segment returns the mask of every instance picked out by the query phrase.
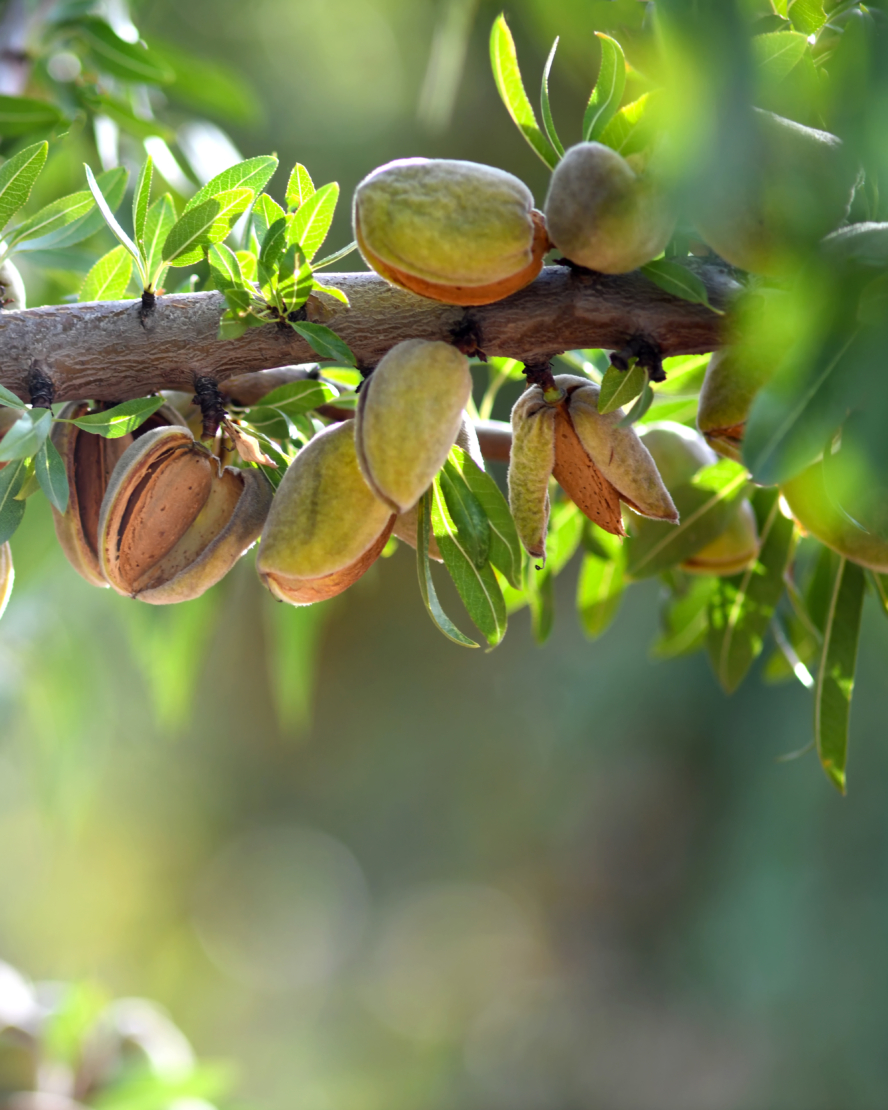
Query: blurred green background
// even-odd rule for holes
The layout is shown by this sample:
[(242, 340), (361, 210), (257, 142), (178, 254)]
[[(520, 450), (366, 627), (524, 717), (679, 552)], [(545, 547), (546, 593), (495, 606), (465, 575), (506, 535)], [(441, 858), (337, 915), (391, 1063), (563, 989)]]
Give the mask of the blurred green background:
[[(13, 545), (18, 582), (0, 631), (0, 957), (39, 979), (95, 979), (113, 993), (148, 995), (166, 1004), (202, 1056), (237, 1062), (236, 1103), (276, 1110), (483, 1110), (864, 1109), (884, 1105), (888, 984), (888, 752), (883, 740), (888, 626), (874, 607), (867, 612), (853, 715), (849, 798), (839, 799), (811, 755), (786, 764), (776, 758), (808, 743), (811, 703), (801, 686), (765, 687), (755, 674), (732, 700), (721, 695), (702, 656), (661, 664), (648, 658), (658, 619), (657, 584), (636, 585), (604, 640), (584, 642), (571, 607), (577, 568), (558, 578), (556, 630), (545, 648), (535, 646), (524, 611), (496, 653), (464, 652), (438, 635), (422, 609), (411, 552), (403, 546), (340, 599), (306, 611), (276, 606), (258, 584), (250, 557), (202, 600), (159, 611), (86, 586), (62, 558), (45, 502), (35, 497)], [(480, 159), (519, 173), (542, 201), (547, 177), (507, 118), (490, 77), (485, 37), (498, 5), (418, 0), (146, 0), (137, 9), (142, 32), (237, 66), (255, 89), (259, 111), (251, 121), (225, 127), (244, 156), (277, 150), (285, 167), (302, 160), (318, 182), (339, 180), (346, 198), (362, 175), (389, 158), (418, 154)], [(551, 92), (563, 139), (572, 141), (597, 65), (594, 29), (641, 26), (644, 3), (520, 0), (507, 7), (526, 73), (538, 75), (554, 34), (563, 36)], [(336, 247), (350, 238), (345, 204), (329, 241)], [(460, 607), (442, 580), (442, 595), (454, 616)]]

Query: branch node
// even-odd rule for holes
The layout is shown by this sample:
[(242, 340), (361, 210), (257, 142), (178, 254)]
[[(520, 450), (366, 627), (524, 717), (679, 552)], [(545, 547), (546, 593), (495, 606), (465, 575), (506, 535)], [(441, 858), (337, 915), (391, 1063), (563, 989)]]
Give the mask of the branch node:
[(461, 321), (451, 331), (452, 342), (454, 346), (469, 358), (476, 358), (483, 362), (487, 362), (487, 356), (482, 347), (483, 336), (480, 323), (466, 310)]
[(666, 380), (666, 374), (663, 368), (661, 351), (658, 345), (639, 335), (631, 337), (628, 343), (622, 350), (612, 352), (610, 356), (610, 363), (620, 371), (627, 371), (634, 360), (647, 369), (650, 382), (661, 382)]
[(51, 408), (54, 399), (55, 389), (53, 381), (43, 370), (36, 359), (31, 362), (26, 379), (26, 385), (29, 392), (32, 408), (42, 408), (47, 409)]
[(544, 394), (555, 394), (561, 392), (554, 378), (551, 368), (551, 362), (547, 360), (546, 362), (530, 363), (526, 364), (523, 371), (529, 385), (535, 385), (540, 387)]
[(216, 380), (208, 376), (196, 376), (194, 380), (195, 394), (191, 402), (199, 406), (203, 418), (202, 438), (206, 440), (214, 440), (221, 422), (227, 417), (224, 401), (218, 387)]
[(141, 302), (138, 312), (139, 320), (143, 328), (147, 328), (147, 321), (155, 311), (157, 298), (155, 292), (150, 290), (143, 290), (141, 297)]

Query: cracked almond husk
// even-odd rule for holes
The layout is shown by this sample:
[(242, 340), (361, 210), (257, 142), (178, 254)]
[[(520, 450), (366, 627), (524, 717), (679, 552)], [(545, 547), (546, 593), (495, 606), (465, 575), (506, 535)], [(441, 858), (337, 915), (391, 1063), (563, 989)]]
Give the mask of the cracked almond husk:
[[(173, 406), (166, 403), (132, 433), (112, 440), (83, 430), (73, 424), (54, 422), (50, 436), (65, 465), (69, 488), (69, 504), (64, 514), (52, 509), (57, 538), (69, 563), (85, 580), (98, 587), (108, 587), (100, 567), (98, 534), (101, 505), (113, 470), (126, 449), (137, 439), (156, 428), (171, 426), (184, 427), (184, 420)], [(91, 408), (87, 402), (70, 402), (59, 414), (60, 419), (68, 420), (88, 414)]]
[(0, 618), (3, 615), (12, 592), (14, 581), (14, 569), (11, 548), (8, 541), (0, 546)]
[(259, 536), (271, 503), (272, 489), (261, 470), (221, 467), (217, 458), (185, 428), (163, 426), (145, 434), (129, 446), (114, 468), (102, 505), (99, 524), (99, 559), (103, 576), (118, 593), (153, 604), (168, 604), (197, 598), (220, 580)]
[(371, 491), (358, 466), (353, 420), (328, 427), (305, 446), (283, 476), (264, 527), (257, 558), (257, 571), (275, 598), (296, 605), (306, 605), (338, 595), (361, 577), (382, 551), (395, 525), (396, 514)]
[(529, 284), (539, 274), (549, 242), (543, 215), (533, 207), (533, 196), (523, 182), (505, 171), (474, 162), (440, 159), (407, 158), (378, 167), (358, 184), (353, 200), (353, 224), (356, 241), (367, 264), (389, 282), (423, 296), (453, 305), (484, 305), (502, 299)]
[(355, 422), (355, 443), (361, 472), (374, 493), (396, 513), (405, 513), (415, 505), (444, 463), (461, 430), (464, 410), (471, 394), (472, 382), (468, 359), (452, 345), (440, 341), (406, 340), (389, 350), (362, 386)]

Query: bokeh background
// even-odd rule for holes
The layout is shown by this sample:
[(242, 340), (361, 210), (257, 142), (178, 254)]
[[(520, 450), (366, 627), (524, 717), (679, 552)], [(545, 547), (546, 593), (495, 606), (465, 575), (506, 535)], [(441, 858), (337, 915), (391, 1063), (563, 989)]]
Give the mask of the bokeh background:
[[(168, 1007), (203, 1057), (235, 1061), (234, 1104), (276, 1110), (600, 1110), (866, 1109), (883, 1105), (888, 1076), (888, 752), (884, 733), (888, 624), (873, 604), (866, 614), (853, 716), (848, 799), (839, 799), (810, 754), (788, 763), (778, 758), (808, 743), (812, 701), (800, 685), (764, 686), (757, 671), (731, 700), (719, 691), (703, 656), (657, 663), (649, 655), (659, 622), (656, 582), (634, 586), (606, 638), (585, 642), (573, 612), (576, 566), (558, 578), (556, 631), (542, 649), (533, 642), (527, 612), (517, 614), (505, 643), (492, 654), (464, 651), (441, 638), (427, 618), (418, 593), (412, 553), (403, 546), (340, 599), (306, 611), (276, 606), (258, 584), (250, 557), (202, 600), (160, 611), (87, 587), (62, 558), (45, 502), (35, 498), (13, 543), (18, 581), (0, 630), (0, 957), (39, 979), (94, 980), (114, 994), (153, 996)], [(389, 158), (418, 154), (481, 159), (520, 174), (542, 201), (547, 177), (506, 116), (490, 76), (485, 37), (498, 5), (424, 0), (147, 0), (136, 8), (143, 33), (234, 64), (255, 92), (240, 121), (223, 125), (244, 156), (277, 150), (285, 167), (300, 159), (318, 181), (339, 180), (346, 198), (362, 175)], [(513, 0), (507, 11), (527, 74), (538, 74), (555, 33), (563, 36), (551, 91), (563, 138), (573, 141), (596, 69), (595, 29), (640, 26), (646, 7), (635, 0)], [(345, 204), (329, 241), (336, 247), (350, 238)], [(459, 602), (442, 581), (442, 595), (455, 615)], [(509, 411), (505, 389), (495, 415)]]

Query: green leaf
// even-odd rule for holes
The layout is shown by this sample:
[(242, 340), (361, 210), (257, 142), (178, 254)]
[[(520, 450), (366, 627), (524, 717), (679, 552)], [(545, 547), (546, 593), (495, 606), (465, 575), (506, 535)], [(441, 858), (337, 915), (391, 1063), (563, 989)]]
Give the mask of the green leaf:
[(7, 160), (0, 169), (0, 228), (4, 227), (12, 217), (27, 201), (34, 183), (41, 172), (46, 161), (48, 149), (48, 142), (41, 142), (28, 147)]
[(293, 329), (307, 341), (315, 352), (323, 359), (328, 359), (341, 364), (356, 366), (356, 359), (350, 347), (329, 328), (324, 325), (300, 321), (290, 322)]
[[(22, 251), (59, 250), (77, 244), (100, 230), (106, 223), (102, 210), (92, 205), (83, 215), (62, 226), (56, 228), (48, 233), (17, 248)], [(123, 167), (116, 167), (100, 174), (96, 181), (108, 207), (113, 211), (117, 209), (124, 196), (128, 179), (128, 171)]]
[(322, 382), (309, 379), (300, 381), (291, 382), (276, 388), (262, 398), (262, 406), (281, 406), (289, 413), (306, 412), (335, 400), (337, 395), (333, 388)]
[(256, 253), (258, 254), (269, 228), (280, 220), (285, 220), (286, 216), (285, 210), (266, 194), (261, 194), (255, 199), (250, 218), (251, 228), (256, 240)]
[(134, 112), (127, 100), (103, 92), (96, 95), (84, 95), (84, 103), (95, 115), (105, 115), (118, 124), (123, 132), (141, 141), (151, 137), (158, 136), (168, 143), (176, 142), (176, 132), (156, 118), (147, 118)]
[(540, 129), (522, 81), (514, 41), (502, 13), (494, 22), (491, 33), (490, 44), (491, 63), (494, 77), (500, 96), (514, 122), (532, 148), (550, 169), (554, 169), (559, 160), (556, 151)]
[(574, 503), (568, 500), (555, 502), (552, 508), (546, 544), (547, 554), (545, 572), (556, 578), (569, 562), (582, 542), (586, 519)]
[(493, 478), (482, 470), (460, 447), (453, 447), (450, 457), (453, 465), (460, 473), (471, 491), (478, 500), (487, 518), (489, 529), (489, 560), (504, 576), (513, 588), (520, 589), (522, 585), (522, 549), (512, 517), (506, 500)]
[(292, 211), (298, 210), (316, 191), (309, 173), (305, 166), (296, 163), (290, 175), (286, 189), (285, 198), (288, 209)]
[(554, 600), (554, 578), (548, 568), (539, 572), (528, 567), (527, 590), (527, 600), (531, 615), (532, 633), (537, 644), (542, 645), (547, 641), (553, 629), (555, 613)]
[(123, 299), (132, 275), (132, 257), (124, 245), (119, 245), (98, 260), (90, 270), (87, 275), (78, 298), (81, 302), (110, 301)]
[(130, 400), (105, 411), (90, 413), (70, 421), (82, 430), (111, 439), (119, 438), (133, 431), (138, 427), (164, 404), (164, 398), (160, 396)]
[[(452, 641), (463, 646), (474, 648), (479, 646), (476, 642), (460, 632), (443, 611), (437, 596), (433, 582), (428, 551), (431, 532), (431, 490), (427, 490), (420, 500), (417, 510), (417, 568), (421, 595), (427, 610), (436, 626)], [(0, 522), (2, 522), (2, 501), (0, 501)], [(0, 480), (4, 472), (0, 470)]]
[[(332, 297), (347, 306), (351, 305), (347, 296), (342, 290), (337, 287), (326, 285), (316, 280), (312, 276), (310, 290), (322, 293)], [(314, 268), (309, 267), (309, 273)]]
[(253, 195), (259, 195), (274, 173), (278, 164), (278, 159), (274, 155), (256, 157), (243, 161), (223, 171), (208, 182), (190, 198), (183, 212), (183, 216), (201, 206), (207, 201), (239, 189), (249, 189)]
[(325, 240), (334, 216), (339, 194), (339, 184), (334, 182), (323, 186), (304, 202), (292, 219), (289, 231), (289, 243), (298, 243), (307, 260), (311, 261)]
[(626, 540), (627, 562), (626, 568), (628, 575), (634, 578), (647, 577), (676, 566), (699, 551), (724, 531), (747, 488), (747, 473), (741, 465), (727, 458), (700, 470), (690, 482), (675, 487), (671, 492), (680, 516), (679, 524), (634, 517), (632, 521), (633, 534)]
[(700, 278), (690, 270), (676, 262), (664, 258), (655, 260), (640, 267), (640, 272), (660, 288), (667, 292), (690, 302), (704, 305), (718, 315), (725, 315), (722, 311), (713, 307), (709, 302), (706, 287)]
[(6, 387), (0, 385), (0, 405), (20, 410), (26, 410), (26, 404)]
[(51, 234), (66, 227), (90, 212), (94, 205), (93, 197), (89, 191), (81, 191), (58, 199), (40, 210), (8, 233), (6, 239), (8, 247), (20, 249), (20, 244), (28, 240), (39, 240), (39, 244), (33, 249), (42, 249)]
[(49, 433), (52, 423), (52, 413), (49, 409), (25, 410), (20, 417), (5, 434), (0, 442), (0, 462), (28, 458), (35, 454)]
[(261, 241), (261, 247), (258, 261), (259, 265), (270, 271), (277, 265), (288, 244), (288, 216), (282, 216), (269, 226)]
[(599, 414), (607, 414), (627, 404), (642, 393), (647, 382), (647, 372), (637, 361), (628, 371), (622, 371), (612, 365), (607, 370), (601, 383), (598, 405)]
[(261, 112), (261, 106), (250, 84), (235, 70), (214, 60), (199, 56), (168, 42), (160, 42), (152, 35), (152, 49), (155, 56), (175, 73), (174, 81), (164, 89), (165, 95), (203, 114), (207, 112), (243, 124), (255, 123)]
[(824, 632), (823, 647), (815, 692), (815, 743), (823, 770), (841, 793), (845, 794), (848, 733), (848, 726), (865, 589), (865, 581), (863, 569), (841, 557), (837, 564), (831, 585), (829, 605)]
[(25, 510), (25, 501), (16, 499), (24, 480), (27, 468), (25, 461), (23, 459), (13, 461), (0, 470), (0, 543), (5, 543), (12, 537), (22, 520)]
[(153, 175), (153, 160), (149, 155), (142, 167), (137, 181), (133, 198), (133, 223), (135, 240), (137, 244), (143, 243), (148, 210), (150, 205), (150, 197)]
[(121, 39), (105, 21), (94, 17), (80, 17), (76, 24), (77, 33), (87, 46), (97, 66), (100, 70), (129, 82), (156, 84), (166, 84), (173, 80), (175, 74), (155, 54), (139, 44), (129, 43)]
[(683, 576), (665, 606), (662, 616), (663, 632), (652, 648), (655, 658), (666, 659), (691, 654), (701, 648), (705, 643), (708, 629), (708, 605), (717, 582), (713, 576)]
[(212, 246), (208, 253), (208, 261), (214, 286), (217, 290), (236, 289), (245, 289), (245, 283), (241, 270), (239, 260), (236, 253), (224, 243), (217, 243)]
[(85, 171), (90, 190), (107, 224), (111, 231), (132, 257), (140, 271), (144, 263), (139, 249), (119, 224), (107, 203), (90, 167), (85, 164)]
[(50, 438), (46, 438), (34, 456), (35, 473), (41, 488), (52, 505), (62, 514), (67, 510), (69, 497), (69, 489), (65, 464)]
[(65, 116), (53, 105), (45, 101), (22, 97), (0, 95), (0, 135), (7, 138), (56, 127), (65, 120)]
[(433, 531), (444, 561), (470, 617), (493, 648), (502, 640), (506, 630), (507, 617), (504, 599), (492, 567), (486, 562), (482, 568), (477, 567), (472, 560), (466, 538), (458, 529), (449, 511), (440, 481), (436, 478), (432, 487), (431, 518)]
[(249, 205), (254, 197), (250, 188), (236, 188), (219, 194), (197, 206), (187, 209), (171, 229), (163, 246), (162, 255), (164, 262), (171, 266), (178, 267), (186, 266), (202, 260), (210, 246), (222, 240), (229, 234), (232, 223)]
[(583, 117), (583, 140), (588, 141), (599, 141), (608, 124), (618, 111), (625, 87), (626, 75), (625, 57), (619, 43), (609, 36), (600, 32), (595, 32), (601, 44), (601, 63), (598, 77)]
[(792, 557), (794, 530), (793, 522), (780, 513), (778, 489), (758, 489), (752, 500), (758, 523), (760, 547), (756, 562), (741, 574), (719, 580), (710, 602), (708, 647), (709, 657), (718, 680), (727, 693), (731, 693), (739, 686), (754, 661), (762, 651), (766, 635), (776, 606), (784, 590), (784, 575)]
[(761, 74), (775, 83), (783, 80), (804, 57), (808, 48), (806, 36), (793, 31), (779, 31), (755, 36), (752, 40), (753, 58)]
[(818, 32), (823, 26), (827, 18), (824, 12), (822, 0), (793, 0), (788, 6), (787, 13), (795, 28), (806, 36)]
[(175, 207), (170, 193), (166, 193), (155, 201), (147, 211), (142, 249), (144, 253), (146, 273), (148, 278), (147, 288), (154, 290), (161, 282), (166, 269), (162, 261), (162, 247), (176, 221)]
[(655, 108), (661, 103), (661, 96), (657, 92), (644, 94), (618, 111), (599, 137), (599, 141), (624, 156), (643, 151), (651, 144), (657, 132), (657, 122)]
[(655, 396), (651, 387), (649, 377), (645, 369), (644, 374), (645, 380), (641, 393), (630, 410), (618, 423), (618, 427), (628, 427), (642, 419), (652, 405)]
[(604, 633), (612, 622), (619, 608), (624, 588), (624, 558), (621, 551), (617, 558), (607, 559), (588, 553), (584, 555), (579, 576), (577, 592), (577, 607), (582, 627), (587, 637), (594, 640)]
[(466, 483), (459, 469), (447, 460), (438, 477), (448, 510), (457, 530), (459, 542), (477, 570), (482, 570), (488, 562), (490, 543), (490, 528), (483, 508)]
[(543, 71), (541, 86), (541, 113), (546, 134), (549, 140), (559, 157), (564, 157), (564, 148), (557, 134), (550, 106), (548, 81), (560, 37), (556, 37), (552, 47)]

